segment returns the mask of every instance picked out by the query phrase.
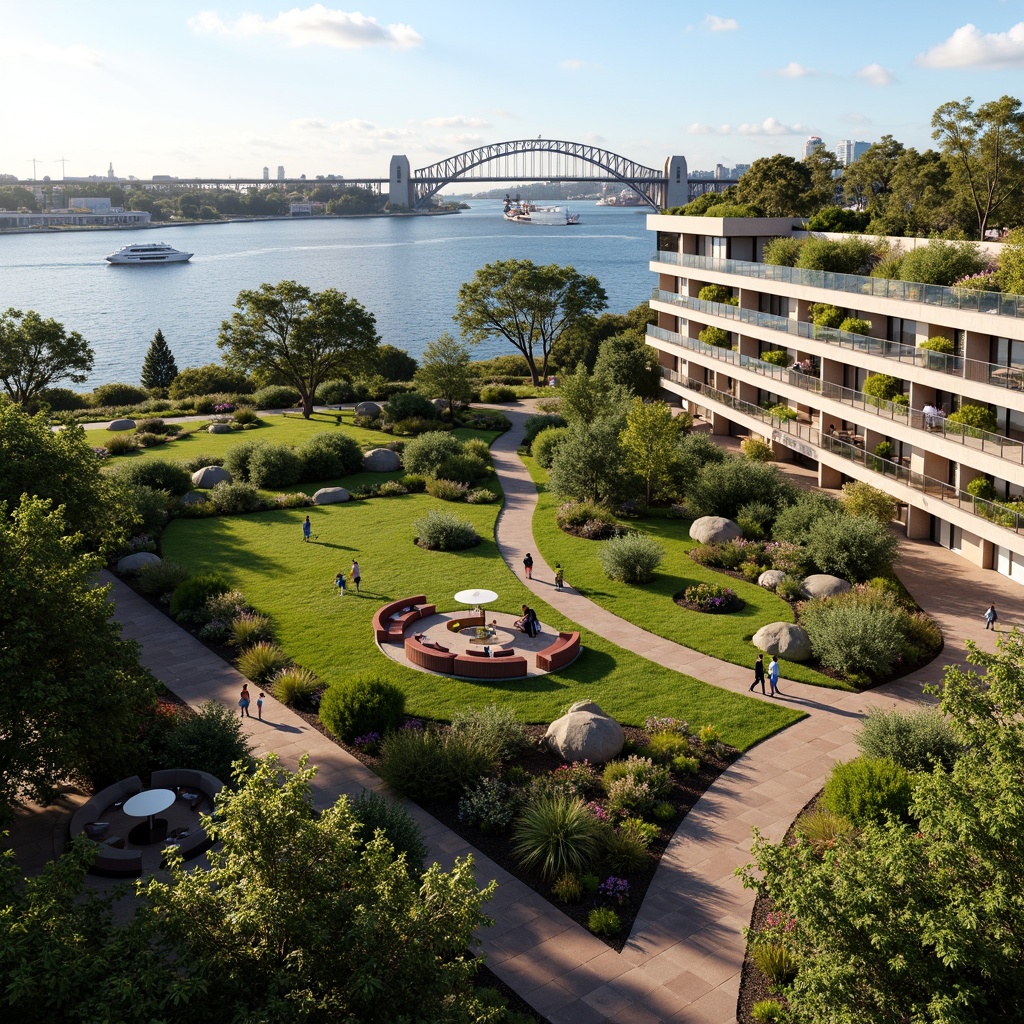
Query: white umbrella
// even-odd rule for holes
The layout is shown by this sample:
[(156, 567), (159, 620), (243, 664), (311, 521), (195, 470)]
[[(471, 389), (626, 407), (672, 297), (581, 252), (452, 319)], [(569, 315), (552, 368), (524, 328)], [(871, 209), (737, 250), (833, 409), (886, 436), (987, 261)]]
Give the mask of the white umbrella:
[(475, 606), (480, 606), (495, 601), (498, 597), (497, 593), (490, 590), (482, 589), (468, 589), (459, 592), (454, 595), (455, 600), (460, 603)]

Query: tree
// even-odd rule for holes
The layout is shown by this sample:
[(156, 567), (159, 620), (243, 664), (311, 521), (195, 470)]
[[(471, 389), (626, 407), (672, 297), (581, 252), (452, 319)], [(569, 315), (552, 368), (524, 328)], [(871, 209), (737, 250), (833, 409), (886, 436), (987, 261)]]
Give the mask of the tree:
[(553, 347), (551, 361), (554, 367), (563, 370), (574, 367), (583, 362), (588, 370), (593, 370), (601, 343), (614, 336), (626, 333), (634, 333), (643, 340), (647, 325), (657, 323), (657, 315), (647, 302), (642, 302), (625, 314), (603, 313), (598, 317), (588, 316), (582, 317), (566, 330)]
[(930, 149), (921, 154), (911, 147), (900, 154), (890, 179), (890, 192), (871, 223), (878, 232), (894, 235), (925, 236), (960, 228), (962, 219), (953, 193), (951, 168), (948, 161), (942, 154)]
[(62, 380), (83, 384), (94, 365), (94, 352), (78, 332), (67, 332), (64, 325), (53, 319), (44, 319), (32, 309), (26, 313), (9, 307), (0, 317), (0, 382), (11, 399), (26, 407), (45, 389)]
[(841, 170), (841, 166), (835, 154), (823, 146), (818, 146), (808, 156), (804, 157), (803, 163), (807, 166), (810, 176), (810, 184), (807, 196), (807, 211), (811, 213), (835, 205), (837, 186), (837, 172)]
[(619, 440), (623, 424), (619, 416), (605, 416), (588, 424), (578, 422), (570, 425), (553, 458), (550, 476), (550, 486), (555, 493), (565, 498), (605, 503), (629, 495), (635, 482)]
[(754, 851), (759, 877), (744, 869), (744, 884), (771, 897), (779, 921), (774, 938), (788, 946), (798, 965), (797, 974), (782, 988), (796, 1019), (813, 1024), (912, 1020), (962, 1024), (1021, 1019), (1024, 1014), (1024, 893), (1019, 882), (1024, 868), (1024, 810), (1020, 798), (1020, 779), (1024, 769), (1024, 636), (1016, 631), (999, 639), (996, 653), (983, 652), (969, 640), (967, 662), (986, 668), (983, 677), (954, 665), (946, 668), (940, 703), (961, 751), (951, 768), (940, 764), (914, 775), (913, 827), (894, 820), (836, 836), (823, 846), (803, 839), (790, 846), (756, 839)]
[(655, 350), (645, 344), (643, 337), (628, 333), (610, 338), (601, 344), (594, 371), (595, 376), (616, 383), (634, 395), (643, 398), (655, 398), (660, 392), (661, 377)]
[(479, 910), (497, 886), (476, 889), (471, 858), (458, 859), (447, 874), (436, 863), (418, 878), (380, 832), (365, 844), (346, 796), (320, 813), (313, 806), (311, 783), (315, 773), (303, 760), (297, 773), (288, 773), (270, 754), (250, 778), (238, 773), (239, 790), (219, 798), (217, 819), (203, 822), (221, 844), (209, 853), (210, 870), (195, 873), (172, 861), (169, 882), (152, 879), (143, 894), (177, 953), (180, 972), (208, 993), (204, 1001), (208, 1020), (257, 1020), (282, 1024), (295, 1020), (380, 1022), (405, 1021), (457, 1022), (475, 1019), (469, 1012), (477, 1008), (469, 983), (477, 963), (466, 953), (476, 942), (473, 931), (488, 922)]
[(572, 374), (563, 375), (559, 388), (561, 413), (567, 424), (581, 424), (588, 425), (615, 412), (623, 406), (628, 399), (628, 392), (612, 378), (606, 375), (591, 374), (581, 362)]
[(361, 369), (376, 351), (379, 342), (374, 316), (355, 300), (333, 288), (317, 293), (293, 281), (281, 281), (277, 285), (263, 284), (256, 290), (244, 290), (239, 293), (231, 320), (222, 323), (218, 346), (226, 350), (225, 362), (237, 369), (276, 375), (281, 382), (294, 386), (299, 392), (304, 417), (308, 419), (312, 412), (316, 389), (321, 383)]
[(648, 404), (638, 397), (633, 400), (628, 414), (626, 427), (620, 436), (620, 442), (633, 470), (644, 481), (646, 505), (650, 506), (652, 499), (668, 481), (672, 467), (679, 459), (678, 439), (679, 429), (666, 402), (659, 401)]
[(1004, 291), (1019, 295), (1024, 293), (1024, 228), (1015, 228), (1005, 239), (998, 257), (998, 269), (1000, 285)]
[(782, 154), (777, 154), (771, 157), (756, 159), (742, 176), (736, 188), (736, 196), (739, 201), (759, 209), (764, 217), (802, 216), (812, 211), (813, 202), (811, 195), (813, 184), (811, 171), (806, 163)]
[(144, 388), (157, 391), (166, 398), (167, 390), (178, 375), (178, 369), (172, 352), (163, 335), (162, 330), (158, 329), (146, 353), (141, 372), (141, 383)]
[(62, 512), (51, 510), (49, 500), (25, 496), (16, 508), (0, 503), (0, 577), (5, 581), (0, 596), (0, 700), (0, 815), (24, 797), (48, 804), (61, 783), (70, 778), (91, 778), (93, 767), (116, 760), (125, 745), (131, 746), (141, 717), (155, 703), (155, 683), (139, 665), (137, 644), (120, 638), (120, 626), (111, 621), (112, 611), (107, 588), (95, 586), (94, 576), (102, 566), (102, 559), (78, 551), (75, 537), (68, 536)]
[(408, 381), (413, 379), (418, 367), (417, 360), (410, 355), (404, 350), (392, 345), (380, 345), (369, 369), (370, 373), (378, 374), (387, 381)]
[(890, 190), (891, 179), (895, 173), (897, 160), (904, 150), (904, 146), (890, 135), (884, 135), (878, 143), (873, 143), (861, 157), (845, 169), (842, 180), (845, 198), (860, 209), (867, 210), (873, 217), (883, 212)]
[(525, 356), (534, 385), (547, 375), (548, 361), (553, 347), (567, 330), (582, 317), (593, 315), (604, 309), (607, 303), (605, 292), (596, 278), (579, 274), (570, 266), (547, 265), (539, 266), (528, 260), (508, 260), (488, 264), (476, 272), (474, 279), (460, 286), (455, 320), (464, 336), (474, 343), (490, 337), (503, 337)]
[(977, 239), (983, 240), (992, 216), (1003, 213), (1003, 223), (1007, 223), (1009, 202), (1019, 202), (1024, 188), (1024, 116), (1019, 99), (1004, 95), (1000, 99), (983, 104), (973, 111), (971, 98), (945, 103), (936, 110), (932, 118), (933, 138), (937, 140), (953, 165), (956, 186), (968, 197), (976, 217)]
[(438, 338), (427, 345), (423, 353), (420, 369), (416, 372), (415, 381), (418, 390), (428, 398), (438, 397), (444, 399), (449, 409), (454, 409), (456, 405), (470, 401), (472, 393), (472, 375), (470, 365), (470, 353), (468, 344), (457, 340), (445, 331)]

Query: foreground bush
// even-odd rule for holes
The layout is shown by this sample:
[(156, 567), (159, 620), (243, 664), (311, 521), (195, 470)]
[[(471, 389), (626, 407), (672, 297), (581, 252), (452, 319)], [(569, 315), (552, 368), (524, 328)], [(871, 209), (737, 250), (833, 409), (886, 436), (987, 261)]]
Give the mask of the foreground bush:
[(216, 485), (209, 493), (209, 503), (216, 512), (223, 514), (242, 514), (262, 510), (263, 503), (254, 484), (242, 481), (235, 481), (231, 483), (223, 482)]
[(544, 430), (550, 427), (566, 427), (568, 422), (559, 414), (536, 414), (528, 417), (525, 424), (525, 432), (522, 445), (527, 448), (531, 448), (537, 436)]
[(600, 824), (582, 799), (570, 797), (560, 792), (538, 796), (524, 810), (513, 830), (513, 850), (518, 860), (526, 869), (536, 871), (545, 879), (551, 881), (566, 873), (579, 874), (586, 872), (596, 861), (600, 848)]
[(891, 760), (859, 757), (851, 761), (835, 765), (825, 786), (822, 797), (822, 804), (828, 811), (847, 819), (856, 826), (862, 827), (869, 824), (883, 824), (888, 816), (907, 822), (911, 822), (910, 805), (913, 794), (913, 783), (911, 773)]
[(262, 641), (250, 646), (243, 651), (236, 660), (236, 665), (241, 674), (258, 686), (268, 686), (273, 676), (290, 665), (290, 660), (281, 648), (272, 642)]
[(256, 446), (251, 453), (248, 465), (248, 482), (259, 489), (282, 489), (296, 484), (301, 477), (302, 467), (299, 457), (291, 448), (285, 445), (263, 443)]
[(372, 675), (356, 676), (332, 683), (325, 692), (320, 704), (320, 718), (332, 733), (350, 743), (358, 736), (376, 732), (382, 735), (400, 725), (405, 714), (405, 694), (399, 688)]
[(476, 745), (497, 764), (506, 763), (528, 748), (530, 741), (523, 722), (510, 706), (493, 704), (478, 708), (471, 708), (455, 712), (451, 722), (450, 731), (456, 735), (463, 736)]
[(735, 519), (740, 508), (753, 502), (763, 502), (778, 512), (796, 500), (796, 490), (774, 464), (753, 461), (743, 458), (733, 458), (722, 462), (706, 464), (697, 478), (685, 491), (688, 506), (694, 517), (714, 515)]
[(884, 525), (874, 517), (840, 515), (827, 518), (818, 518), (811, 524), (805, 538), (807, 553), (820, 572), (834, 575), (855, 583), (865, 581), (873, 577), (890, 575), (899, 554), (899, 539)]
[(421, 434), (407, 441), (402, 456), (403, 467), (407, 473), (416, 474), (431, 477), (436, 476), (439, 468), (446, 460), (461, 454), (463, 450), (462, 443), (450, 433), (436, 430)]
[(191, 475), (180, 464), (157, 459), (144, 460), (136, 459), (119, 465), (115, 471), (116, 476), (128, 484), (149, 487), (155, 490), (163, 490), (174, 496), (182, 496), (192, 489)]
[(297, 454), (301, 464), (300, 479), (304, 482), (316, 482), (334, 479), (358, 472), (362, 469), (363, 453), (358, 444), (348, 435), (338, 432), (322, 432), (314, 435), (299, 447)]
[(404, 855), (411, 873), (417, 875), (422, 873), (424, 861), (428, 852), (421, 829), (403, 805), (370, 790), (365, 790), (350, 804), (353, 816), (360, 823), (359, 838), (364, 844), (368, 844), (381, 831), (393, 848), (396, 856)]
[(424, 516), (414, 521), (413, 525), (418, 540), (421, 546), (432, 550), (449, 551), (463, 550), (475, 546), (480, 539), (471, 523), (451, 512), (443, 512), (432, 510)]
[(207, 602), (210, 597), (227, 592), (231, 589), (227, 582), (220, 575), (210, 574), (200, 574), (185, 580), (176, 587), (170, 605), (170, 615), (180, 621), (188, 621), (204, 610)]
[(174, 562), (166, 561), (144, 565), (139, 571), (136, 577), (136, 585), (139, 591), (148, 597), (159, 597), (172, 592), (188, 577), (188, 570)]
[(962, 749), (948, 721), (938, 709), (926, 709), (907, 713), (896, 710), (888, 711), (872, 708), (855, 740), (864, 757), (876, 759), (887, 758), (910, 771), (931, 771), (936, 764), (950, 771)]
[(470, 786), (494, 770), (495, 762), (469, 738), (451, 733), (441, 735), (432, 730), (401, 729), (388, 735), (384, 740), (378, 772), (387, 784), (397, 792), (419, 802), (443, 801), (457, 798)]
[(598, 559), (604, 572), (608, 578), (629, 584), (641, 584), (650, 582), (654, 579), (658, 567), (664, 559), (665, 551), (663, 546), (651, 537), (638, 533), (630, 533), (622, 536), (612, 538), (603, 543), (598, 552)]
[(182, 718), (167, 737), (164, 768), (182, 768), (209, 772), (226, 784), (230, 784), (233, 777), (232, 764), (238, 760), (249, 766), (251, 760), (249, 743), (241, 728), (241, 717), (232, 709), (210, 699), (202, 705), (194, 716)]

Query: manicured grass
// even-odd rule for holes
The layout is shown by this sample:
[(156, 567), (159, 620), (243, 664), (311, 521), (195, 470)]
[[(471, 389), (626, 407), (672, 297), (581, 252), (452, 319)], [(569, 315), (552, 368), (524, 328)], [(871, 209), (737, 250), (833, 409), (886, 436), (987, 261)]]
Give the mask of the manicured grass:
[[(547, 473), (531, 458), (523, 458), (540, 494), (533, 522), (533, 533), (543, 557), (551, 566), (558, 562), (564, 567), (567, 581), (590, 599), (615, 614), (651, 632), (705, 654), (739, 665), (752, 667), (757, 653), (751, 642), (752, 635), (764, 625), (776, 621), (792, 622), (796, 620), (791, 605), (767, 590), (695, 563), (687, 553), (698, 544), (689, 538), (689, 521), (657, 515), (627, 523), (662, 543), (667, 554), (653, 583), (645, 585), (628, 585), (607, 579), (596, 557), (600, 542), (573, 537), (559, 529), (554, 517), (559, 502), (546, 488)], [(745, 601), (744, 609), (730, 614), (714, 615), (684, 609), (674, 603), (673, 596), (688, 587), (703, 582), (726, 584)], [(782, 677), (829, 688), (853, 690), (852, 686), (804, 665), (780, 659)]]
[[(557, 629), (579, 628), (547, 604), (536, 600), (502, 561), (492, 537), (499, 506), (451, 505), (420, 494), (337, 505), (197, 520), (174, 520), (163, 534), (163, 556), (197, 571), (216, 571), (274, 621), (282, 647), (295, 660), (329, 682), (369, 669), (401, 686), (407, 694), (409, 713), (447, 720), (458, 708), (510, 702), (528, 722), (550, 722), (573, 701), (589, 696), (625, 724), (641, 725), (650, 714), (685, 717), (692, 725), (715, 724), (729, 744), (744, 750), (803, 716), (796, 711), (725, 691), (652, 663), (581, 629), (585, 654), (567, 670), (534, 679), (501, 681), (465, 681), (422, 673), (391, 661), (374, 646), (371, 616), (386, 601), (422, 593), (442, 611), (458, 610), (452, 595), (463, 588), (490, 588), (500, 595), (492, 609), (512, 613), (529, 601), (545, 623)], [(457, 553), (431, 552), (415, 547), (413, 521), (432, 508), (452, 510), (472, 521), (484, 540), (477, 548)], [(339, 598), (332, 584), (335, 574), (357, 557), (360, 562), (364, 590)], [(301, 522), (308, 512), (318, 543), (302, 543)]]

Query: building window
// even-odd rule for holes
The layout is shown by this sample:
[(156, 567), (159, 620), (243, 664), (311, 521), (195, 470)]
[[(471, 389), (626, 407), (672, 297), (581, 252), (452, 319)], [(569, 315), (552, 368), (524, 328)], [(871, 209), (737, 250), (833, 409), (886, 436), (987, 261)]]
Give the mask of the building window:
[(657, 232), (657, 251), (679, 253), (679, 248), (680, 234), (668, 232)]
[(764, 293), (760, 293), (759, 298), (759, 312), (775, 315), (788, 317), (790, 312), (790, 301), (788, 297)]
[(716, 259), (729, 259), (729, 254), (728, 239), (723, 237), (713, 237), (711, 240), (711, 256)]

